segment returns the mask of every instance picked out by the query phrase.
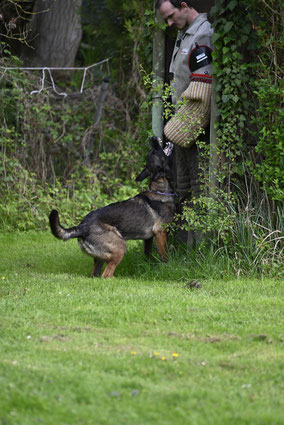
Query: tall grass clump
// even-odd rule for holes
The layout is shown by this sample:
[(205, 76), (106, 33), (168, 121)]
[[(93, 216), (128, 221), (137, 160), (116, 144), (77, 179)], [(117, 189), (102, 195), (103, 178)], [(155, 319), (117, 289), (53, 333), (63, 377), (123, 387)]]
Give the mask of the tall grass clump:
[(209, 261), (222, 264), (226, 263), (230, 274), (237, 275), (253, 275), (258, 276), (263, 275), (283, 277), (284, 251), (284, 230), (283, 219), (284, 207), (282, 203), (270, 199), (265, 191), (260, 189), (255, 179), (245, 180), (243, 184), (234, 185), (234, 193), (228, 194), (221, 190), (216, 190), (214, 195), (202, 196), (196, 199), (192, 199), (184, 208), (179, 220), (179, 224), (173, 224), (174, 229), (178, 226), (188, 231), (194, 231), (196, 235), (200, 235), (201, 242), (196, 248), (201, 261)]
[(249, 198), (247, 198), (247, 204), (243, 205), (241, 199), (238, 199), (235, 204), (230, 204), (231, 214), (234, 218), (230, 227), (227, 233), (227, 237), (217, 252), (232, 258), (232, 266), (236, 274), (257, 274), (255, 275), (265, 274), (275, 276), (283, 276), (284, 244), (283, 206), (275, 205), (264, 193), (262, 198), (256, 204)]

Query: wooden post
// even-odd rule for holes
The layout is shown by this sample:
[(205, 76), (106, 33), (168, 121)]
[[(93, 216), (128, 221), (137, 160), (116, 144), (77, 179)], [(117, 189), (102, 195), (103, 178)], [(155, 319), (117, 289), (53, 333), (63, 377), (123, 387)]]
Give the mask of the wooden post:
[[(153, 44), (153, 76), (154, 80), (153, 87), (158, 90), (152, 95), (152, 130), (154, 135), (158, 137), (163, 138), (163, 109), (162, 92), (162, 87), (164, 82), (165, 70), (165, 33), (161, 29), (157, 28), (154, 35)], [(163, 21), (157, 10), (156, 12), (156, 19), (159, 25), (163, 23)], [(158, 89), (159, 85), (161, 88), (160, 90)]]
[(214, 197), (218, 186), (217, 176), (218, 168), (218, 153), (217, 138), (217, 134), (215, 126), (215, 122), (217, 119), (217, 106), (215, 98), (216, 94), (216, 88), (217, 78), (213, 75), (212, 85), (211, 108), (210, 134), (210, 150), (209, 173), (209, 190), (210, 196)]

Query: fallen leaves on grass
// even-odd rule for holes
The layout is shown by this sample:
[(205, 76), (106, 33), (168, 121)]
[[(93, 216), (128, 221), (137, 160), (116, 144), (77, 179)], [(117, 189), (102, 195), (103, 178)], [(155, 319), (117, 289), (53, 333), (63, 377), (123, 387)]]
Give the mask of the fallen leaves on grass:
[[(165, 355), (161, 355), (160, 352), (156, 351), (152, 352), (148, 354), (149, 359), (150, 358), (154, 358), (159, 360), (166, 361), (171, 356), (166, 357)], [(177, 360), (179, 356), (179, 354), (175, 352), (172, 352), (171, 355), (172, 360)], [(134, 356), (138, 355), (137, 354), (137, 352), (135, 351), (131, 351), (130, 354)]]

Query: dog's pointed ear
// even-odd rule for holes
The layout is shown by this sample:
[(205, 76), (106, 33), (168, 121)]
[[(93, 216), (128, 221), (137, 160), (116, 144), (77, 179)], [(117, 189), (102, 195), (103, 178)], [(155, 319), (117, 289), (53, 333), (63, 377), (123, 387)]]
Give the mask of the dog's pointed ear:
[(137, 182), (143, 181), (145, 179), (150, 176), (150, 172), (146, 169), (148, 168), (144, 168), (141, 173), (137, 176), (136, 181)]

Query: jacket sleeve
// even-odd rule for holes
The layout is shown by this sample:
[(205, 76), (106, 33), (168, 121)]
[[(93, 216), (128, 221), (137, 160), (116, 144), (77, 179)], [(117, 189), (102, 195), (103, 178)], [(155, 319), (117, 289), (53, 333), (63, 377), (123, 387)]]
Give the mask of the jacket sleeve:
[(179, 108), (173, 117), (169, 120), (164, 129), (165, 136), (172, 142), (183, 147), (190, 147), (197, 139), (209, 123), (210, 117), (211, 91), (211, 84), (206, 82), (196, 81), (192, 81), (182, 96), (184, 99), (184, 105)]

